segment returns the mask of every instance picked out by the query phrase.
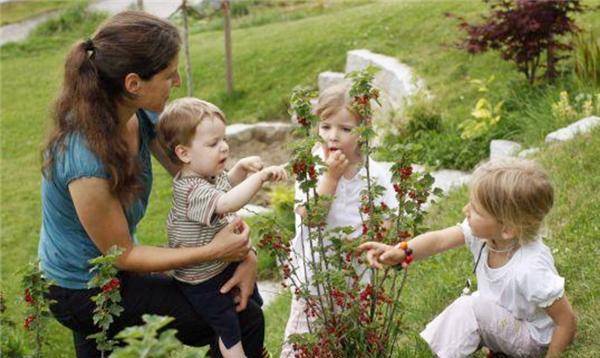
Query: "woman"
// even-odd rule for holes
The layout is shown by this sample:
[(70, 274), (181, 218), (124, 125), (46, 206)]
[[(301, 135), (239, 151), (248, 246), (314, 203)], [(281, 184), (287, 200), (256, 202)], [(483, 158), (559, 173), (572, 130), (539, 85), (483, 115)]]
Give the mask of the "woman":
[(66, 60), (64, 82), (53, 112), (54, 127), (44, 151), (42, 190), (42, 224), (39, 249), (42, 271), (53, 284), (48, 297), (56, 301), (50, 309), (61, 323), (73, 331), (77, 357), (99, 357), (94, 341), (85, 338), (99, 329), (92, 322), (94, 303), (89, 299), (99, 291), (86, 288), (90, 277), (88, 260), (103, 254), (115, 244), (125, 250), (115, 263), (120, 270), (122, 304), (124, 311), (111, 326), (110, 335), (117, 333), (125, 327), (142, 323), (141, 316), (146, 313), (172, 316), (176, 320), (168, 327), (178, 329), (178, 337), (184, 344), (198, 346), (215, 343), (213, 331), (194, 311), (171, 279), (164, 275), (150, 274), (217, 258), (241, 262), (233, 277), (223, 286), (224, 290), (239, 289), (238, 305), (244, 350), (251, 356), (261, 356), (264, 336), (264, 320), (261, 308), (250, 299), (256, 278), (256, 255), (250, 250), (248, 226), (237, 221), (224, 228), (210, 244), (203, 247), (171, 249), (134, 244), (136, 226), (144, 216), (152, 184), (151, 153), (173, 175), (179, 169), (168, 160), (155, 138), (156, 112), (162, 111), (172, 87), (181, 85), (178, 70), (178, 54), (181, 40), (175, 27), (167, 22), (145, 13), (129, 11), (117, 14), (100, 27), (92, 39), (78, 43), (72, 48)]

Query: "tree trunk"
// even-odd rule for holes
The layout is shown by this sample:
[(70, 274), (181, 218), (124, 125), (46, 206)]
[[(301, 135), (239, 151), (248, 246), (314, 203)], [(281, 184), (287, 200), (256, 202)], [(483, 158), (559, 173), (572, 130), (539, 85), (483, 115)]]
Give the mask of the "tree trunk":
[(546, 77), (551, 83), (557, 76), (556, 67), (556, 60), (554, 51), (555, 47), (554, 44), (554, 40), (551, 38), (548, 44), (547, 52)]
[(188, 15), (189, 8), (188, 10), (187, 0), (183, 0), (181, 7), (182, 14), (183, 18), (183, 34), (184, 52), (186, 63), (185, 61), (185, 66), (187, 89), (187, 96), (193, 96), (193, 82), (191, 68), (191, 60), (189, 50), (189, 34)]
[(137, 0), (137, 9), (141, 11), (145, 10), (144, 9), (144, 5), (143, 0)]
[(227, 94), (230, 95), (232, 94), (234, 89), (233, 78), (232, 52), (231, 47), (231, 35), (230, 12), (230, 5), (229, 0), (222, 0), (222, 8), (224, 20), (224, 28), (225, 46), (226, 68)]

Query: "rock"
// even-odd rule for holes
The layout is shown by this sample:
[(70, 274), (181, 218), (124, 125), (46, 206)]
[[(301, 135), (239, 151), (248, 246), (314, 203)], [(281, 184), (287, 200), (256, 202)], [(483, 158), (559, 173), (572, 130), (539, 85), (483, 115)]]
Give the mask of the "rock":
[(410, 67), (399, 62), (395, 58), (374, 53), (364, 49), (360, 49), (347, 52), (346, 73), (363, 69), (369, 66), (377, 67), (380, 71), (375, 76), (374, 85), (380, 89), (384, 95), (383, 99), (389, 101), (392, 108), (398, 110), (404, 105), (405, 99), (419, 92), (424, 86), (423, 82), (416, 79)]
[(318, 83), (319, 93), (321, 93), (327, 88), (345, 82), (345, 74), (338, 72), (327, 71), (319, 74), (318, 77)]
[(295, 125), (290, 123), (274, 122), (262, 122), (254, 125), (253, 130), (253, 138), (260, 141), (264, 142), (268, 142), (282, 140), (292, 131)]
[(522, 151), (518, 153), (518, 157), (521, 158), (526, 158), (540, 151), (540, 148), (534, 147)]
[(516, 156), (521, 149), (521, 145), (517, 142), (506, 140), (492, 140), (490, 143), (490, 159), (496, 159), (502, 157), (512, 157)]
[(266, 213), (271, 211), (272, 209), (258, 205), (248, 204), (241, 209), (236, 213), (239, 216), (243, 218), (254, 216), (254, 215)]
[(226, 127), (226, 135), (228, 140), (240, 142), (244, 142), (252, 139), (253, 133), (253, 126), (248, 124), (233, 124)]
[(458, 188), (468, 183), (471, 175), (470, 173), (465, 172), (457, 170), (442, 169), (431, 173), (434, 178), (434, 183), (433, 187), (440, 188), (446, 194), (453, 189)]
[(596, 126), (600, 125), (600, 117), (595, 116), (591, 116), (573, 123), (565, 128), (562, 128), (547, 135), (545, 139), (545, 143), (561, 142), (570, 140), (574, 138), (577, 134), (581, 134), (590, 132)]

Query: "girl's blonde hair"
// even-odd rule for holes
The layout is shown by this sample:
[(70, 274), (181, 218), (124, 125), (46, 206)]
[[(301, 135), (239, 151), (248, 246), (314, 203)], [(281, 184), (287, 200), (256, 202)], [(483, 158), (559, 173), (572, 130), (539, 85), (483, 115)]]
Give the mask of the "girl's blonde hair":
[(474, 171), (471, 183), (471, 198), (484, 210), (501, 224), (516, 230), (516, 234), (520, 243), (525, 243), (535, 239), (545, 217), (553, 206), (554, 198), (554, 191), (546, 172), (536, 163), (530, 160), (513, 158), (504, 158), (487, 162), (480, 166)]
[(202, 120), (210, 118), (217, 118), (226, 123), (226, 118), (223, 112), (215, 105), (206, 101), (191, 97), (183, 97), (168, 104), (160, 116), (159, 122), (157, 130), (158, 134), (158, 138), (170, 159), (175, 163), (181, 163), (175, 152), (175, 148), (179, 145), (189, 145), (195, 134), (196, 129)]
[(324, 90), (319, 97), (315, 110), (315, 114), (322, 120), (326, 120), (340, 111), (340, 110), (345, 109), (358, 120), (358, 116), (351, 107), (352, 101), (349, 94), (350, 86), (348, 83), (337, 84)]

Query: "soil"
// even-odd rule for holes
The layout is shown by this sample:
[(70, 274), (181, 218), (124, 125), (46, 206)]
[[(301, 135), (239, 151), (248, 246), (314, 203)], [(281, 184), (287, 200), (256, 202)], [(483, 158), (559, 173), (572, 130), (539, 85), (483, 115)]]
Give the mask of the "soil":
[[(288, 144), (293, 140), (293, 136), (289, 135), (283, 139), (278, 141), (268, 143), (256, 140), (252, 140), (241, 144), (230, 144), (230, 149), (231, 155), (228, 161), (228, 169), (240, 159), (245, 157), (257, 155), (261, 157), (265, 166), (274, 165), (281, 165), (287, 163), (290, 158), (291, 151)], [(250, 204), (265, 206), (269, 206), (270, 202), (270, 192), (273, 185), (268, 183), (252, 200)], [(287, 184), (293, 185), (293, 178), (289, 178)]]

